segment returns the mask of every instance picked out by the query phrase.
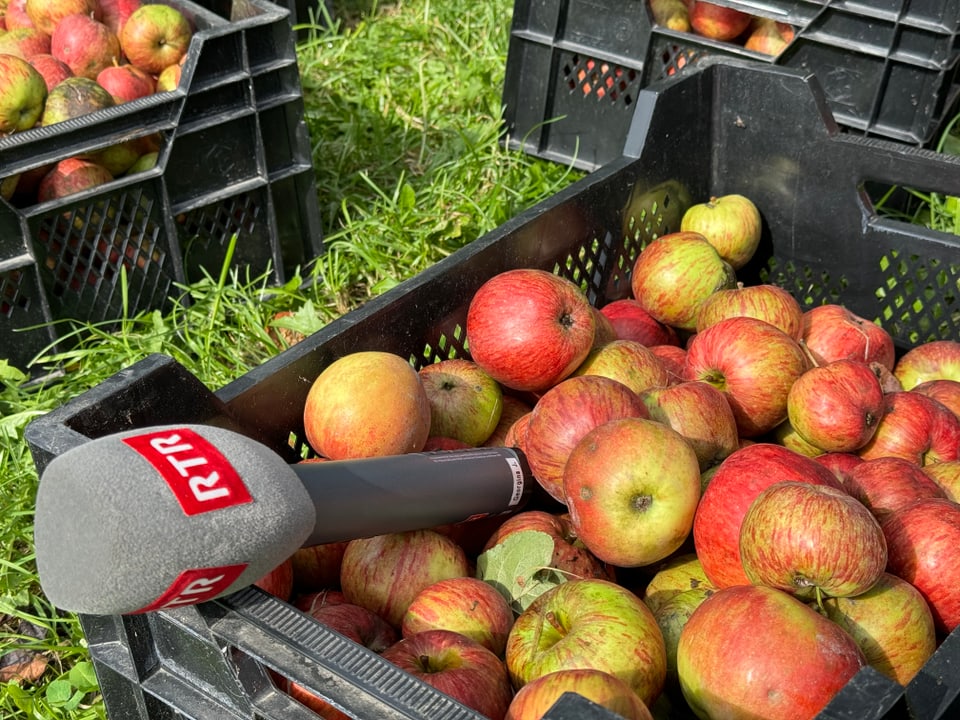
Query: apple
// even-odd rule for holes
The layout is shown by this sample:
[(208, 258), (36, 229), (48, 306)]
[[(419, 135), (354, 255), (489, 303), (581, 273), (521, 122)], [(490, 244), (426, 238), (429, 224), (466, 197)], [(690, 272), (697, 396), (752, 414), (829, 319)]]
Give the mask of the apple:
[(773, 429), (773, 431), (766, 436), (769, 440), (782, 445), (794, 451), (811, 458), (815, 457), (823, 453), (823, 449), (808, 442), (794, 427), (788, 418)]
[(687, 621), (680, 635), (677, 652), (678, 675), (683, 696), (697, 717), (750, 718), (776, 718), (780, 720), (809, 720), (815, 717), (866, 663), (866, 659), (853, 638), (836, 624), (788, 593), (764, 586), (740, 585), (718, 590), (700, 604)]
[(48, 92), (59, 83), (67, 78), (74, 75), (68, 66), (48, 53), (45, 54), (41, 53), (30, 57), (28, 61), (44, 78)]
[(689, 32), (691, 28), (689, 17), (689, 12), (686, 0), (650, 0), (649, 5), (652, 17), (656, 24), (678, 32)]
[(515, 621), (507, 640), (506, 663), (513, 685), (517, 690), (537, 678), (559, 670), (585, 668), (605, 671), (624, 681), (649, 707), (660, 694), (664, 686), (666, 670), (666, 652), (662, 634), (651, 611), (634, 593), (615, 583), (598, 579), (576, 579), (554, 586), (535, 599)]
[(791, 25), (770, 18), (755, 16), (752, 21), (750, 32), (744, 43), (744, 48), (752, 51), (774, 56), (779, 55), (789, 44), (795, 36), (795, 31)]
[(853, 468), (866, 461), (858, 455), (854, 453), (837, 453), (829, 452), (818, 455), (813, 458), (816, 462), (831, 470), (839, 481), (841, 487), (846, 488), (846, 483)]
[(960, 419), (940, 402), (920, 393), (912, 391), (887, 392), (884, 396), (884, 410), (873, 436), (867, 444), (856, 452), (865, 459), (887, 456), (900, 457), (919, 465), (960, 459)]
[(485, 446), (505, 446), (507, 434), (511, 426), (521, 417), (532, 411), (532, 405), (512, 395), (502, 394), (502, 406), (500, 418), (493, 432), (483, 444)]
[(667, 425), (684, 437), (695, 453), (702, 471), (720, 462), (739, 447), (739, 436), (735, 417), (725, 395), (711, 384), (698, 381), (683, 381), (666, 387), (652, 388), (640, 393), (652, 419)]
[(156, 167), (159, 157), (159, 152), (155, 151), (151, 151), (142, 154), (128, 169), (126, 174), (130, 175), (150, 170)]
[(923, 343), (907, 351), (897, 361), (892, 371), (906, 391), (924, 382), (937, 379), (947, 379), (960, 381), (960, 341), (948, 340), (937, 340)]
[(431, 416), (429, 399), (418, 373), (408, 361), (396, 354), (382, 351), (358, 351), (344, 355), (330, 363), (312, 383), (304, 406), (304, 428), (307, 441), (318, 454), (333, 460), (391, 455), (421, 451), (430, 433)]
[(182, 76), (182, 66), (178, 63), (166, 67), (157, 75), (155, 88), (156, 92), (172, 92), (179, 86)]
[(723, 41), (730, 41), (741, 35), (750, 25), (752, 16), (747, 13), (733, 9), (698, 0), (694, 0), (690, 4), (689, 9), (691, 26), (695, 33), (713, 39)]
[(6, 11), (3, 17), (7, 31), (13, 30), (19, 28), (35, 28), (35, 26), (27, 14), (25, 8), (26, 0), (9, 0), (6, 7)]
[(449, 538), (431, 529), (393, 533), (352, 540), (347, 545), (341, 563), (340, 586), (349, 602), (363, 606), (379, 614), (396, 628), (400, 628), (404, 616), (410, 604), (419, 592), (429, 585), (443, 579), (470, 575), (469, 563), (462, 548)]
[(674, 594), (653, 612), (664, 638), (667, 662), (666, 686), (669, 691), (676, 691), (679, 687), (679, 679), (677, 669), (677, 649), (683, 628), (693, 613), (715, 590), (707, 586), (702, 586)]
[(110, 93), (116, 104), (120, 104), (151, 95), (155, 90), (155, 82), (151, 75), (133, 65), (125, 64), (121, 65), (110, 65), (99, 72), (95, 80)]
[(889, 555), (888, 571), (915, 586), (925, 598), (931, 610), (937, 629), (950, 634), (960, 623), (960, 566), (956, 561), (957, 549), (960, 545), (960, 505), (944, 498), (929, 498), (918, 500), (884, 517), (881, 523), (887, 542)]
[(291, 559), (287, 558), (265, 575), (254, 583), (254, 585), (282, 600), (287, 601), (291, 598), (293, 591), (293, 571)]
[(299, 548), (293, 554), (292, 561), (295, 584), (298, 590), (302, 592), (322, 589), (338, 585), (340, 576), (340, 568), (347, 541), (340, 541)]
[[(742, 268), (753, 256), (759, 244), (762, 230), (762, 220), (758, 209), (750, 199), (740, 194), (729, 194), (718, 197), (711, 197), (707, 202), (694, 204), (686, 210), (681, 220), (681, 231), (691, 231), (703, 235), (717, 251), (721, 257), (736, 270)], [(704, 10), (700, 10), (702, 21)]]
[(131, 14), (142, 5), (142, 0), (99, 0), (99, 4), (101, 8), (101, 20), (115, 35), (119, 36), (123, 25)]
[(506, 713), (505, 720), (541, 720), (564, 693), (575, 693), (626, 720), (653, 720), (650, 710), (625, 682), (607, 672), (585, 668), (576, 668), (556, 671), (540, 677), (524, 685), (515, 695)]
[(503, 661), (483, 645), (459, 633), (447, 630), (438, 629), (425, 631), (403, 638), (382, 652), (381, 656), (407, 672), (491, 720), (503, 720), (513, 695), (513, 690)]
[(822, 606), (827, 617), (848, 632), (858, 643), (870, 666), (905, 687), (928, 661), (937, 648), (937, 636), (932, 614), (924, 598), (913, 585), (892, 574), (884, 572), (870, 590), (855, 597), (833, 597), (824, 599)]
[(740, 533), (742, 521), (752, 502), (762, 490), (779, 481), (797, 481), (840, 488), (840, 483), (832, 472), (812, 459), (776, 444), (759, 442), (739, 448), (718, 465), (704, 491), (694, 517), (693, 530), (694, 547), (706, 575), (716, 588), (749, 583), (740, 560)]
[(38, 188), (37, 197), (37, 202), (47, 202), (99, 186), (112, 181), (113, 177), (107, 169), (97, 162), (76, 158), (68, 158), (58, 162), (42, 179)]
[(120, 61), (120, 44), (116, 35), (105, 25), (89, 15), (76, 14), (64, 17), (57, 25), (51, 37), (49, 51), (53, 56), (67, 64), (74, 75), (96, 80), (101, 71)]
[(800, 343), (775, 326), (752, 317), (729, 317), (693, 335), (687, 349), (684, 379), (707, 382), (725, 393), (735, 416), (739, 433), (743, 437), (757, 437), (771, 430), (787, 418), (787, 398), (791, 386), (809, 368), (808, 359)]
[(61, 122), (98, 110), (116, 106), (113, 98), (108, 91), (91, 79), (84, 77), (71, 76), (63, 80), (48, 92), (40, 121), (41, 126), (47, 126)]
[(486, 281), (474, 294), (469, 305), (466, 320), (466, 336), (471, 357), (495, 379), (508, 388), (538, 392), (545, 391), (571, 374), (593, 348), (596, 330), (596, 320), (594, 310), (581, 289), (570, 280), (540, 269), (515, 269), (499, 273)]
[(701, 306), (697, 318), (696, 328), (698, 333), (722, 319), (738, 316), (747, 316), (766, 321), (782, 330), (790, 336), (799, 341), (802, 335), (803, 311), (797, 300), (787, 291), (777, 285), (765, 284), (745, 286), (739, 282), (736, 287), (720, 290), (708, 297)]
[(346, 714), (329, 703), (326, 699), (303, 686), (289, 679), (271, 671), (270, 673), (277, 688), (306, 707), (323, 720), (355, 720), (352, 716)]
[(946, 497), (952, 501), (960, 503), (960, 460), (955, 460), (930, 464), (923, 466), (923, 470), (941, 489)]
[(71, 15), (84, 15), (99, 20), (101, 14), (98, 0), (26, 0), (24, 10), (34, 26), (47, 35), (52, 37), (57, 25), (65, 18)]
[(619, 381), (597, 375), (584, 375), (567, 378), (546, 392), (535, 404), (526, 427), (523, 448), (532, 472), (540, 486), (555, 500), (565, 504), (563, 481), (564, 467), (573, 448), (588, 431), (613, 419), (628, 417), (649, 417), (649, 413), (639, 395)]
[(349, 602), (323, 604), (312, 608), (308, 614), (317, 621), (376, 653), (381, 653), (398, 641), (400, 637), (396, 629), (383, 618), (371, 610)]
[(34, 126), (41, 116), (48, 93), (44, 80), (40, 73), (24, 59), (13, 55), (0, 55), (0, 136), (28, 129)]
[(599, 309), (601, 313), (608, 318), (613, 326), (618, 338), (635, 341), (649, 347), (657, 345), (679, 346), (680, 342), (676, 332), (673, 328), (658, 321), (638, 302), (632, 298), (623, 298), (609, 302)]
[(645, 566), (664, 559), (679, 548), (689, 535), (700, 495), (700, 474), (698, 456), (683, 436), (665, 424), (649, 419), (632, 417), (607, 422), (586, 434), (573, 449), (563, 471), (563, 488), (573, 525), (581, 540), (599, 559), (619, 567)]
[(865, 446), (873, 436), (881, 420), (885, 408), (884, 393), (879, 381), (869, 366), (861, 361), (843, 359), (808, 369), (790, 387), (787, 397), (787, 414), (792, 427), (807, 441), (824, 452), (853, 452)]
[(611, 321), (596, 307), (592, 307), (595, 320), (595, 335), (592, 349), (596, 349), (601, 347), (611, 341), (618, 339), (617, 333), (615, 328)]
[(707, 577), (696, 553), (686, 552), (670, 557), (657, 566), (654, 574), (645, 587), (643, 592), (642, 599), (656, 616), (659, 608), (674, 596), (686, 591), (701, 588), (713, 590), (714, 587)]
[(20, 180), (21, 175), (20, 173), (16, 173), (0, 179), (0, 198), (7, 201), (11, 200), (16, 190)]
[(509, 447), (515, 447), (525, 452), (525, 443), (527, 426), (532, 415), (532, 408), (531, 411), (522, 415), (513, 422), (506, 432), (504, 438), (504, 446)]
[(920, 498), (945, 497), (943, 490), (920, 466), (903, 458), (892, 456), (879, 456), (865, 460), (851, 469), (844, 482), (844, 489), (869, 509), (876, 517), (880, 518)]
[(923, 382), (911, 388), (912, 391), (921, 393), (938, 401), (944, 405), (960, 418), (960, 381), (944, 378), (938, 378)]
[(662, 362), (668, 371), (671, 383), (679, 382), (683, 380), (683, 369), (686, 359), (686, 349), (675, 345), (656, 345), (650, 347), (651, 352), (655, 355), (660, 358)]
[(872, 587), (886, 567), (887, 551), (885, 539), (878, 521), (866, 506), (842, 490), (833, 487), (786, 481), (775, 483), (761, 491), (753, 501), (742, 521), (739, 542), (741, 562), (745, 573), (752, 583), (776, 588), (803, 598), (820, 600), (823, 595), (846, 597), (862, 594)]
[(670, 381), (669, 373), (661, 360), (648, 348), (637, 341), (617, 339), (591, 351), (572, 376), (594, 375), (606, 377), (621, 382), (637, 394), (649, 388), (662, 387), (668, 385)]
[(420, 379), (429, 401), (431, 422), (430, 435), (454, 438), (470, 446), (478, 446), (485, 442), (497, 427), (503, 407), (501, 386), (476, 363), (469, 359), (456, 358), (443, 360), (423, 366), (419, 372)]
[(171, 6), (159, 4), (144, 4), (136, 9), (130, 14), (120, 30), (119, 41), (124, 55), (130, 63), (153, 75), (159, 73), (166, 67), (177, 64), (186, 54), (192, 37), (192, 29), (189, 22), (179, 10)]
[(38, 54), (49, 54), (51, 50), (51, 37), (33, 27), (27, 28), (16, 28), (0, 34), (0, 54), (15, 55), (27, 60)]
[(135, 162), (139, 159), (141, 152), (139, 142), (135, 139), (113, 144), (87, 157), (107, 169), (113, 177), (118, 177), (128, 172)]
[(631, 281), (632, 295), (650, 315), (660, 322), (680, 330), (694, 331), (700, 305), (709, 295), (721, 289), (733, 287), (736, 281), (734, 269), (700, 233), (688, 231), (671, 233), (656, 238), (643, 248), (634, 262)]
[(306, 614), (310, 614), (315, 610), (324, 606), (345, 603), (347, 602), (345, 595), (339, 590), (327, 588), (310, 592), (296, 593), (292, 600), (292, 605)]
[(614, 581), (614, 570), (603, 563), (579, 539), (568, 512), (554, 513), (535, 509), (522, 511), (506, 519), (490, 536), (484, 546), (483, 551), (488, 550), (500, 544), (507, 538), (516, 533), (526, 531), (539, 531), (548, 535), (555, 541), (550, 567), (560, 570), (565, 576), (573, 578), (598, 578)]
[(838, 304), (826, 304), (808, 309), (804, 313), (803, 343), (817, 364), (823, 365), (834, 360), (844, 359), (859, 360), (867, 363), (876, 362), (890, 370), (894, 368), (895, 350), (892, 336), (878, 324), (871, 322)]
[(465, 576), (444, 579), (426, 587), (416, 595), (402, 618), (401, 629), (404, 638), (426, 630), (443, 629), (458, 632), (474, 640), (502, 658), (504, 654), (507, 636), (514, 620), (513, 610), (504, 596), (489, 583), (474, 577)]

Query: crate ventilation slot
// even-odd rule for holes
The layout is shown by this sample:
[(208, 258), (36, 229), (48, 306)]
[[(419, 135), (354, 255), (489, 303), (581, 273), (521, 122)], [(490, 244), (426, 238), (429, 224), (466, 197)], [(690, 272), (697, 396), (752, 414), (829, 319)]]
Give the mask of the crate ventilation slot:
[(632, 107), (636, 93), (636, 86), (639, 82), (639, 75), (637, 71), (604, 61), (574, 54), (563, 67), (563, 75), (570, 92), (580, 91), (584, 98), (592, 97), (598, 100), (607, 100), (614, 104), (621, 104), (626, 107)]

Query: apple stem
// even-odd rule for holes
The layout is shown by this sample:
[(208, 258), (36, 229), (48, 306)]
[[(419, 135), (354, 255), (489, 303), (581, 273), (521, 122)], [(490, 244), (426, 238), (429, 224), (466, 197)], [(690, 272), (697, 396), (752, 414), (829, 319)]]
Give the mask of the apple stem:
[(820, 586), (815, 586), (815, 598), (818, 611), (823, 615), (826, 615), (826, 611), (823, 605), (823, 594), (822, 590)]
[(562, 635), (566, 632), (563, 626), (559, 621), (555, 613), (551, 611), (551, 612), (546, 613), (545, 617), (546, 619), (554, 630)]
[(807, 357), (811, 363), (812, 367), (820, 367), (819, 363), (813, 354), (810, 350), (805, 340), (801, 339), (800, 338), (799, 343), (804, 353)]

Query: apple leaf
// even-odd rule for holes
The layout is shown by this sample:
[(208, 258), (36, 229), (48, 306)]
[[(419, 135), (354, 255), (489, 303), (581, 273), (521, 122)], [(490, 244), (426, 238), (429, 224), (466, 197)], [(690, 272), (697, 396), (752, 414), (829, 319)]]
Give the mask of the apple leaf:
[(503, 595), (517, 614), (521, 613), (538, 597), (549, 589), (566, 581), (564, 574), (551, 567), (554, 548), (554, 539), (546, 533), (534, 530), (523, 530), (509, 535), (495, 546), (484, 552), (477, 558), (477, 577), (489, 583)]

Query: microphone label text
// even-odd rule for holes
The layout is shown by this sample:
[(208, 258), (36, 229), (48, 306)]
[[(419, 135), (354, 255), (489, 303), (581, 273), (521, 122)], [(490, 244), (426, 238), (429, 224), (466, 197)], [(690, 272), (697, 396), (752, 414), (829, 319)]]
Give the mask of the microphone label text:
[(196, 568), (183, 571), (159, 597), (147, 606), (135, 612), (142, 613), (200, 603), (218, 597), (232, 585), (248, 565), (244, 564), (205, 568)]

